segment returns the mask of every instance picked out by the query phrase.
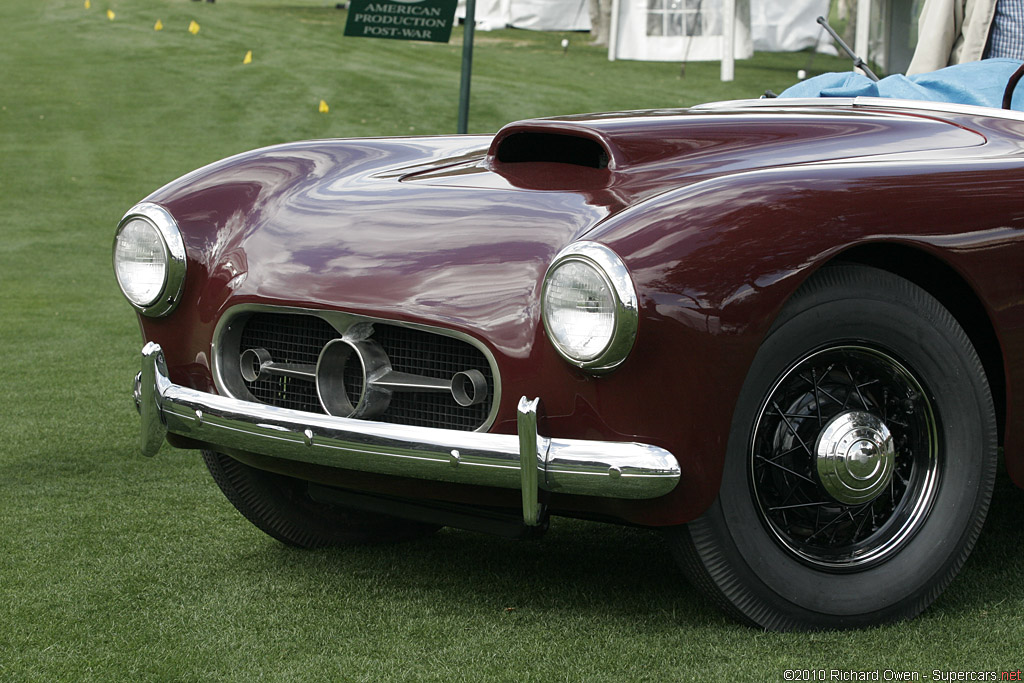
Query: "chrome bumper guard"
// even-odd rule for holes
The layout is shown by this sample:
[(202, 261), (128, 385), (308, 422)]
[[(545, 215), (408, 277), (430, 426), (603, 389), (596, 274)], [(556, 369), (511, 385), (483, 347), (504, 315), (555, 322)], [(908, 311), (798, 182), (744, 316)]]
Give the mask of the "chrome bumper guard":
[(135, 381), (135, 400), (141, 416), (141, 453), (155, 456), (168, 432), (222, 447), (336, 468), (431, 480), (522, 490), (524, 523), (532, 526), (541, 523), (539, 490), (610, 498), (647, 499), (665, 495), (674, 489), (681, 475), (676, 457), (660, 447), (638, 443), (556, 439), (540, 436), (537, 431), (538, 399), (521, 398), (518, 409), (518, 436), (398, 425), (296, 411), (202, 392), (171, 383), (161, 346), (151, 342), (142, 349), (142, 369)]

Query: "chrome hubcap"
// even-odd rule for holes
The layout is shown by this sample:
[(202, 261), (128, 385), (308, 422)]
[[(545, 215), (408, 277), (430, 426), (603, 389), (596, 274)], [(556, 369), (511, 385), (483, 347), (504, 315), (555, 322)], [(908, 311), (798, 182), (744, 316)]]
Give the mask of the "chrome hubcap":
[(749, 445), (751, 493), (763, 524), (785, 551), (814, 566), (837, 572), (856, 571), (890, 558), (921, 528), (929, 513), (939, 486), (939, 447), (936, 417), (928, 393), (913, 372), (887, 352), (861, 344), (839, 344), (809, 353), (790, 366), (771, 387), (757, 416)]
[(819, 435), (816, 446), (816, 470), (824, 491), (837, 502), (847, 504), (857, 504), (872, 500), (888, 486), (894, 470), (895, 460), (895, 450), (891, 433), (885, 424), (873, 414), (861, 411), (850, 411), (841, 413), (828, 422)]

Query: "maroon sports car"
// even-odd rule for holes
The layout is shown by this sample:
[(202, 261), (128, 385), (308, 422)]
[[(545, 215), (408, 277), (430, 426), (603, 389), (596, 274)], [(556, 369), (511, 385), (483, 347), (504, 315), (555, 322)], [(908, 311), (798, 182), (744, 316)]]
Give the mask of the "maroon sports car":
[(301, 547), (407, 539), (451, 526), (514, 536), (536, 535), (557, 515), (663, 529), (688, 576), (735, 617), (771, 629), (856, 627), (916, 615), (956, 576), (978, 537), (990, 501), (1000, 443), (1010, 475), (1024, 485), (1024, 281), (1024, 114), (980, 107), (862, 98), (824, 100), (758, 100), (706, 105), (686, 110), (630, 112), (516, 122), (494, 135), (301, 142), (251, 151), (202, 168), (162, 188), (128, 211), (118, 227), (113, 259), (120, 288), (138, 312), (145, 343), (134, 395), (142, 418), (142, 451), (153, 456), (163, 444), (200, 451), (218, 486), (245, 517), (276, 539)]

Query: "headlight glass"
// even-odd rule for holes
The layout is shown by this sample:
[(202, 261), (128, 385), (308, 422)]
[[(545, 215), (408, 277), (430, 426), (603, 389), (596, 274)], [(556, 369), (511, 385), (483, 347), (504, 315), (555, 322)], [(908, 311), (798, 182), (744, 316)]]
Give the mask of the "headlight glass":
[(582, 261), (568, 260), (557, 266), (549, 276), (543, 302), (546, 326), (553, 340), (565, 354), (578, 361), (587, 361), (596, 358), (608, 345), (613, 335), (615, 324), (615, 300), (609, 285), (595, 267)]
[(556, 256), (547, 272), (542, 292), (542, 317), (549, 338), (557, 350), (565, 359), (581, 368), (596, 373), (610, 371), (622, 363), (631, 351), (638, 326), (637, 298), (631, 277), (624, 264), (612, 250), (596, 242), (582, 241), (568, 246)]
[(132, 305), (144, 315), (152, 317), (165, 316), (176, 307), (183, 290), (186, 270), (186, 258), (184, 242), (175, 220), (167, 210), (156, 204), (144, 202), (132, 208), (121, 221), (115, 236), (113, 251), (113, 265), (119, 287)]
[(167, 276), (168, 260), (167, 249), (159, 232), (153, 224), (142, 218), (133, 218), (123, 226), (117, 234), (114, 253), (114, 262), (117, 279), (122, 291), (132, 304), (139, 307), (146, 307), (155, 303), (161, 296)]

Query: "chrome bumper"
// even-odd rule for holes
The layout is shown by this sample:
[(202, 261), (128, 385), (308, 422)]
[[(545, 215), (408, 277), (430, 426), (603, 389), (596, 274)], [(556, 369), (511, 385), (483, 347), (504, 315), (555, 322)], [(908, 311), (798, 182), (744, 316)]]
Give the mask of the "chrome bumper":
[(646, 499), (665, 495), (674, 489), (681, 475), (676, 457), (659, 447), (639, 443), (552, 439), (537, 434), (538, 400), (521, 399), (518, 409), (518, 436), (397, 425), (309, 413), (219, 396), (176, 385), (170, 381), (161, 346), (151, 342), (142, 349), (142, 368), (135, 383), (135, 400), (141, 416), (141, 451), (149, 457), (157, 453), (168, 431), (216, 446), (336, 468), (415, 478), (522, 490), (525, 524), (536, 525), (540, 519), (539, 490), (613, 498)]

